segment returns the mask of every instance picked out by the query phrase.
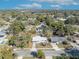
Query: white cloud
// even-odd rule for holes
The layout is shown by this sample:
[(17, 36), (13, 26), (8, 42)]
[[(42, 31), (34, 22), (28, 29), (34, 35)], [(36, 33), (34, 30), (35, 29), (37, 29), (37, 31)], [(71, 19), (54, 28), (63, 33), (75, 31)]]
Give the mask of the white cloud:
[(30, 0), (33, 1), (42, 2), (46, 2), (58, 4), (63, 5), (75, 5), (79, 4), (79, 0), (78, 2), (74, 0)]
[(54, 0), (30, 0), (32, 1), (43, 2), (52, 2)]
[(79, 5), (78, 3), (74, 2), (73, 5)]
[(21, 4), (14, 8), (17, 9), (33, 9), (34, 8), (35, 9), (42, 8), (42, 5), (37, 3), (34, 3), (30, 4)]
[(61, 6), (59, 5), (51, 5), (50, 4), (51, 8), (56, 9), (61, 9)]
[(12, 9), (24, 9), (20, 7), (19, 7), (15, 7)]
[(51, 5), (51, 7), (60, 7), (60, 5)]

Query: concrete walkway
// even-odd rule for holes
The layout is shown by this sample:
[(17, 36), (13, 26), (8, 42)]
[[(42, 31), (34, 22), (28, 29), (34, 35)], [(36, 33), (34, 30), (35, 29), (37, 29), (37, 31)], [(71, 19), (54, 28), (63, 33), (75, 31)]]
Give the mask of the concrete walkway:
[(45, 56), (45, 59), (52, 59), (52, 56)]
[(36, 48), (36, 43), (33, 42), (32, 48)]
[(23, 56), (18, 56), (17, 59), (23, 59)]
[(62, 50), (54, 43), (50, 43), (54, 50)]

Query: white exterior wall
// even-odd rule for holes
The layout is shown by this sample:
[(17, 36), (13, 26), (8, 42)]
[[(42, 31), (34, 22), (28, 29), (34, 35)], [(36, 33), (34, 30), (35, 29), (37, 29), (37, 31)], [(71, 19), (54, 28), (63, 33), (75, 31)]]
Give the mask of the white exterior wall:
[(46, 37), (36, 36), (34, 38), (33, 36), (32, 42), (38, 43), (47, 42), (47, 38)]

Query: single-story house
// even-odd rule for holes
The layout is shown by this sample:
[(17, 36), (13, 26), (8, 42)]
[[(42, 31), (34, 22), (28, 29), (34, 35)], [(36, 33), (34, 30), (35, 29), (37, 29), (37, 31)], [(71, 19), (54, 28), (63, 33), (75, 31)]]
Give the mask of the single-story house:
[(79, 32), (75, 32), (74, 35), (75, 36), (79, 37)]
[(28, 18), (28, 21), (27, 22), (32, 25), (36, 23), (35, 22), (36, 18)]
[(37, 25), (39, 26), (36, 26), (36, 32), (38, 33), (42, 32), (42, 30), (41, 25)]
[(78, 57), (79, 55), (79, 50), (75, 48), (72, 48), (72, 49), (65, 51), (68, 56)]
[(0, 32), (0, 37), (6, 36), (4, 35), (7, 33), (3, 32)]
[(61, 37), (55, 36), (56, 37), (51, 37), (51, 41), (52, 43), (56, 43), (56, 44), (60, 43), (67, 40), (66, 39), (65, 37)]
[(78, 45), (79, 45), (79, 40), (75, 40)]
[(47, 42), (47, 38), (46, 37), (36, 36), (34, 38), (33, 36), (32, 42), (39, 43)]
[(44, 26), (45, 28), (46, 26), (45, 22), (41, 22), (41, 24), (37, 26), (36, 27), (36, 32), (39, 34), (41, 34), (43, 30)]
[(5, 42), (6, 34), (5, 32), (0, 32), (0, 44), (3, 44)]
[(57, 16), (57, 20), (65, 21), (66, 19), (58, 17)]

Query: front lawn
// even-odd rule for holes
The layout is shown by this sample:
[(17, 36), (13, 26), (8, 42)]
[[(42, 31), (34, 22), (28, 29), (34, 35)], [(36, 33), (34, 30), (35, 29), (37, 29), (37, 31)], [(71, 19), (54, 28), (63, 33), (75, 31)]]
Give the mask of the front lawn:
[(68, 43), (69, 44), (64, 44), (61, 43), (57, 44), (59, 48), (68, 48), (73, 47)]
[(51, 44), (49, 43), (47, 43), (44, 45), (41, 43), (37, 44), (36, 43), (36, 48), (52, 48)]
[[(40, 58), (29, 57), (25, 57), (22, 59), (38, 59)], [(45, 59), (45, 57), (44, 57), (41, 59)]]
[(20, 48), (31, 48), (32, 46), (32, 42), (31, 41), (32, 39), (30, 35), (29, 34), (27, 35), (23, 33), (21, 36), (16, 36), (14, 35), (9, 38), (8, 45), (10, 45)]
[(25, 57), (22, 59), (35, 59), (37, 58), (31, 57)]

